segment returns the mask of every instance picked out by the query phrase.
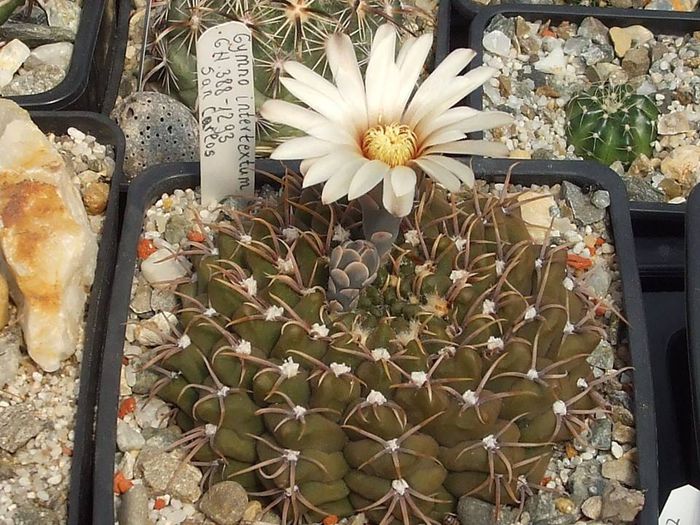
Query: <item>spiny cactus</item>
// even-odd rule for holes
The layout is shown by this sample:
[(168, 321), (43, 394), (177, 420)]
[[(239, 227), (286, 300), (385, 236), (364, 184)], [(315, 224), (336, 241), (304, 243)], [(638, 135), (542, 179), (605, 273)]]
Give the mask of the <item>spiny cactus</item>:
[(301, 177), (291, 172), (284, 178), (280, 203), (260, 202), (246, 211), (226, 210), (232, 221), (212, 224), (213, 238), (191, 243), (185, 251), (195, 265), (193, 278), (174, 283), (182, 300), (178, 333), (156, 351), (150, 365), (162, 375), (152, 393), (177, 406), (176, 420), (185, 433), (177, 445), (188, 450), (188, 458), (205, 467), (210, 481), (233, 480), (280, 509), (284, 523), (314, 522), (326, 515), (346, 516), (364, 511), (374, 523), (436, 523), (454, 509), (456, 499), (468, 493), (499, 504), (517, 504), (540, 483), (556, 442), (581, 437), (587, 415), (598, 409), (589, 394), (606, 376), (594, 379), (586, 358), (600, 342), (603, 330), (595, 320), (594, 307), (568, 277), (566, 246), (534, 243), (519, 213), (518, 195), (449, 194), (425, 178), (414, 211), (403, 221), (396, 245), (380, 260), (371, 244), (351, 240), (362, 236), (361, 214), (357, 204), (322, 205), (316, 188), (301, 189)]
[[(198, 37), (209, 28), (224, 22), (235, 20), (245, 23), (252, 30), (255, 67), (256, 104), (259, 108), (268, 98), (287, 98), (280, 81), (285, 60), (296, 60), (321, 73), (326, 71), (324, 47), (327, 36), (337, 31), (343, 31), (351, 36), (361, 61), (367, 60), (372, 37), (378, 25), (390, 21), (406, 35), (428, 29), (432, 21), (432, 15), (410, 2), (390, 0), (157, 0), (153, 5), (153, 25), (154, 39), (150, 46), (150, 70), (146, 78), (158, 79), (167, 92), (176, 96), (194, 110), (197, 100), (197, 86), (195, 45)], [(283, 140), (299, 133), (293, 129), (276, 127), (263, 120), (258, 120), (263, 152), (271, 150), (270, 139)]]
[(649, 97), (635, 94), (627, 84), (619, 86), (598, 86), (574, 97), (567, 106), (567, 122), (566, 129), (568, 142), (574, 146), (576, 153), (586, 159), (594, 159), (604, 164), (609, 165), (616, 161), (620, 161), (624, 164), (629, 164), (641, 154), (651, 156), (653, 143), (657, 136), (657, 120), (659, 112), (655, 104)]

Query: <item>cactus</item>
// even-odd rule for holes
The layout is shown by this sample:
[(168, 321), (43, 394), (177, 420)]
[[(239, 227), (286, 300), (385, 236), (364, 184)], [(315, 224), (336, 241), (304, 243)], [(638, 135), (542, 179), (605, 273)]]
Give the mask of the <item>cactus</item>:
[(619, 86), (598, 86), (576, 96), (567, 105), (567, 124), (566, 128), (568, 143), (574, 145), (576, 153), (586, 159), (594, 159), (608, 166), (617, 160), (626, 165), (642, 154), (652, 156), (652, 144), (657, 138), (657, 120), (659, 112), (655, 104), (649, 97), (635, 94), (628, 84)]
[[(150, 46), (150, 64), (147, 79), (158, 80), (166, 91), (194, 109), (197, 101), (197, 87), (195, 41), (205, 30), (218, 24), (233, 20), (244, 22), (252, 31), (255, 68), (256, 104), (258, 108), (269, 98), (288, 98), (279, 81), (285, 60), (298, 60), (320, 73), (327, 72), (324, 51), (325, 37), (337, 31), (344, 31), (351, 35), (361, 62), (367, 59), (373, 34), (377, 26), (388, 21), (392, 22), (405, 34), (419, 33), (432, 25), (432, 15), (409, 2), (399, 2), (395, 0), (162, 0), (153, 4), (153, 28), (154, 38)], [(275, 126), (259, 118), (260, 151), (270, 152), (273, 144), (300, 134), (292, 128)]]
[(212, 236), (184, 248), (195, 268), (193, 276), (173, 283), (182, 302), (177, 333), (156, 351), (150, 366), (161, 375), (152, 393), (177, 406), (176, 421), (185, 433), (179, 443), (188, 453), (187, 458), (205, 467), (209, 481), (234, 480), (281, 512), (284, 523), (315, 522), (328, 515), (346, 516), (364, 511), (374, 523), (435, 524), (454, 509), (456, 500), (467, 493), (499, 504), (517, 504), (540, 483), (557, 441), (581, 438), (587, 416), (598, 409), (590, 392), (608, 376), (595, 379), (585, 358), (595, 349), (605, 332), (595, 319), (594, 306), (570, 280), (565, 245), (534, 243), (519, 213), (518, 194), (504, 190), (498, 197), (474, 192), (451, 195), (425, 177), (413, 212), (402, 222), (396, 243), (384, 256), (362, 237), (361, 211), (358, 203), (322, 205), (316, 188), (301, 189), (301, 177), (289, 170), (283, 180), (280, 202), (259, 201), (248, 210), (225, 210), (231, 220), (210, 225)]

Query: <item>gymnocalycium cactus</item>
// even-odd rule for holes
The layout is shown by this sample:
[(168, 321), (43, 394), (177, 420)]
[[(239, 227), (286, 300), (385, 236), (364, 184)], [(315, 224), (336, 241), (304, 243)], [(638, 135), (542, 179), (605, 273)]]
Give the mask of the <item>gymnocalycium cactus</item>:
[[(356, 201), (324, 205), (317, 187), (302, 189), (302, 177), (291, 171), (283, 178), (279, 202), (259, 201), (247, 210), (226, 210), (231, 220), (210, 225), (215, 234), (184, 249), (195, 265), (194, 278), (175, 283), (182, 301), (177, 335), (158, 349), (151, 365), (163, 375), (153, 392), (178, 407), (176, 420), (185, 433), (179, 442), (197, 463), (207, 468), (210, 481), (234, 480), (281, 511), (283, 523), (315, 522), (327, 515), (347, 516), (363, 510), (374, 523), (435, 523), (452, 510), (458, 497), (469, 494), (498, 503), (518, 503), (541, 481), (555, 443), (578, 435), (595, 406), (589, 392), (607, 377), (594, 379), (586, 358), (600, 342), (602, 329), (595, 321), (594, 306), (574, 286), (568, 274), (566, 246), (534, 243), (519, 215), (519, 194), (504, 190), (498, 197), (471, 192), (451, 194), (424, 177), (413, 212), (403, 219), (396, 243), (381, 260), (371, 254), (371, 248), (347, 240), (362, 238), (361, 210)], [(355, 298), (353, 282), (363, 286)]]
[[(280, 83), (284, 61), (296, 60), (319, 72), (326, 72), (324, 49), (326, 38), (339, 30), (350, 36), (363, 64), (368, 57), (374, 32), (381, 23), (391, 22), (406, 36), (432, 28), (432, 14), (410, 2), (391, 0), (158, 0), (153, 3), (152, 27), (154, 38), (150, 45), (147, 79), (153, 78), (159, 80), (165, 90), (194, 110), (197, 100), (196, 45), (197, 38), (210, 27), (233, 20), (244, 22), (252, 30), (255, 65), (256, 103), (258, 107), (271, 98), (287, 99), (288, 95)], [(299, 134), (295, 130), (259, 119), (260, 151), (269, 153), (273, 143)]]
[(574, 145), (576, 153), (586, 159), (594, 159), (604, 164), (609, 165), (616, 161), (628, 164), (641, 154), (651, 156), (653, 143), (657, 136), (657, 120), (659, 112), (655, 104), (649, 97), (635, 94), (628, 85), (614, 86), (605, 86), (595, 87), (572, 98), (567, 107), (567, 138), (570, 144)]

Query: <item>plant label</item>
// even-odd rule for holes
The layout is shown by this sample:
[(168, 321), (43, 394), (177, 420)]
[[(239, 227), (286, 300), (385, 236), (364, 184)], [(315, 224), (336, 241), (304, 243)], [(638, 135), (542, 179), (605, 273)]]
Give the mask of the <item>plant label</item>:
[(658, 525), (696, 525), (700, 523), (700, 490), (690, 485), (686, 485), (675, 489), (671, 492), (658, 520)]
[(198, 97), (200, 132), (201, 188), (203, 205), (217, 203), (228, 196), (253, 197), (255, 185), (255, 110), (252, 43), (252, 33), (242, 22), (230, 22), (207, 29), (197, 41)]

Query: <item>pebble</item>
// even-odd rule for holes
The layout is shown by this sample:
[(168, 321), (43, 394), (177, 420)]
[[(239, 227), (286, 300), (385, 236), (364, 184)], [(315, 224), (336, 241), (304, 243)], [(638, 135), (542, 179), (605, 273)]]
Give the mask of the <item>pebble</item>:
[(13, 454), (46, 427), (45, 423), (36, 416), (33, 408), (29, 403), (25, 402), (4, 408), (0, 408), (0, 448)]
[(496, 30), (484, 35), (482, 43), (484, 48), (485, 49), (490, 52), (503, 57), (508, 57), (511, 49), (511, 39), (506, 34), (499, 30)]
[(207, 517), (211, 519), (219, 525), (236, 525), (243, 517), (248, 504), (248, 498), (246, 490), (237, 482), (229, 481), (224, 481), (211, 487), (204, 495), (199, 503), (199, 508)]
[(68, 42), (58, 42), (43, 45), (33, 49), (24, 64), (24, 67), (30, 69), (38, 67), (40, 65), (50, 65), (58, 67), (65, 71), (68, 70), (72, 57), (74, 47), (72, 43)]
[(244, 523), (250, 523), (258, 521), (262, 518), (262, 504), (258, 500), (254, 500), (248, 502), (242, 516), (241, 521)]
[(600, 44), (605, 44), (609, 43), (608, 29), (599, 19), (592, 17), (586, 17), (579, 26), (577, 34)]
[(618, 57), (624, 57), (627, 52), (633, 45), (643, 44), (653, 38), (653, 33), (646, 28), (640, 25), (633, 25), (625, 28), (615, 27), (610, 28), (609, 35), (614, 45), (615, 52)]
[(684, 145), (673, 150), (669, 156), (662, 160), (661, 165), (661, 171), (665, 176), (673, 179), (682, 184), (692, 186), (697, 182), (698, 172), (700, 169), (700, 146), (694, 145)]
[(629, 76), (631, 78), (639, 77), (646, 74), (649, 69), (650, 63), (649, 51), (644, 47), (635, 47), (626, 51), (621, 63), (622, 67)]
[(544, 73), (547, 73), (555, 75), (563, 75), (565, 72), (567, 63), (567, 59), (562, 48), (557, 47), (546, 56), (538, 61), (534, 65), (535, 69)]
[(141, 484), (134, 484), (131, 489), (121, 496), (121, 502), (118, 512), (118, 521), (120, 525), (151, 525), (152, 523), (149, 517), (149, 497), (147, 489)]
[(137, 422), (144, 432), (147, 427), (158, 428), (160, 427), (162, 422), (167, 420), (170, 410), (165, 402), (158, 398), (152, 398), (140, 406), (135, 416)]
[(619, 459), (624, 455), (624, 450), (620, 444), (615, 441), (613, 441), (611, 445), (611, 452), (614, 458)]
[(596, 419), (591, 422), (590, 427), (589, 445), (599, 450), (610, 450), (612, 442), (612, 422), (606, 418), (601, 419)]
[[(555, 494), (548, 492), (540, 492), (530, 497), (526, 502), (525, 508), (530, 514), (532, 525), (569, 525), (575, 523), (578, 515), (574, 502), (565, 498), (559, 498)], [(563, 513), (559, 509), (557, 503), (561, 499), (567, 499), (571, 504), (567, 503), (563, 505), (568, 512)]]
[(623, 444), (627, 444), (634, 443), (636, 438), (636, 432), (634, 428), (623, 424), (615, 422), (613, 426), (613, 431), (612, 436), (614, 440), (618, 442)]
[(15, 39), (4, 45), (0, 50), (0, 88), (7, 86), (13, 79), (15, 74), (29, 56), (32, 51), (22, 41)]
[(167, 492), (185, 502), (191, 503), (197, 501), (201, 495), (199, 483), (202, 477), (201, 471), (196, 467), (186, 463), (175, 453), (159, 452), (141, 463), (144, 482), (157, 493), (163, 493)]
[(137, 314), (142, 314), (151, 311), (151, 297), (153, 288), (140, 278), (130, 304), (130, 307), (133, 312)]
[(599, 519), (602, 513), (602, 496), (594, 496), (584, 501), (581, 507), (582, 513), (587, 517), (595, 520)]
[(636, 486), (638, 482), (638, 478), (635, 466), (632, 462), (623, 458), (607, 461), (602, 464), (602, 473), (605, 478), (623, 483), (623, 484), (631, 487)]
[(159, 283), (177, 280), (187, 275), (187, 270), (176, 257), (173, 256), (172, 252), (165, 248), (161, 248), (152, 253), (149, 257), (142, 261), (141, 266), (141, 271), (144, 278), (150, 283)]
[(591, 366), (605, 370), (609, 370), (613, 368), (614, 364), (614, 350), (610, 344), (610, 343), (602, 339), (594, 350), (586, 360)]
[(592, 193), (591, 199), (591, 203), (596, 207), (600, 209), (604, 209), (610, 206), (611, 201), (610, 200), (610, 193), (606, 190), (597, 190)]
[(489, 503), (473, 497), (468, 496), (464, 496), (458, 500), (457, 513), (461, 525), (510, 525), (515, 523), (517, 519), (517, 510), (506, 507), (501, 507), (498, 521), (495, 520), (495, 506)]
[(108, 184), (101, 182), (94, 182), (87, 185), (87, 186), (83, 193), (83, 202), (87, 211), (91, 215), (98, 215), (104, 213), (107, 206), (110, 188)]
[(605, 488), (608, 482), (602, 477), (601, 470), (601, 465), (596, 459), (590, 459), (582, 462), (569, 477), (568, 485), (572, 499), (577, 503), (581, 503), (592, 496), (598, 495), (602, 495)]
[(161, 312), (156, 314), (152, 317), (141, 322), (134, 327), (134, 337), (141, 345), (148, 346), (157, 346), (165, 343), (165, 336), (170, 334), (177, 321), (175, 316), (169, 312)]
[(0, 40), (9, 41), (16, 39), (20, 40), (32, 49), (42, 45), (60, 42), (73, 42), (75, 36), (69, 29), (57, 27), (47, 27), (47, 26), (11, 20), (6, 22), (0, 26)]
[(602, 220), (605, 216), (605, 210), (597, 207), (592, 204), (591, 199), (588, 195), (584, 195), (579, 187), (565, 180), (562, 184), (562, 191), (563, 195), (572, 209), (575, 218), (584, 225), (592, 224)]
[(178, 300), (174, 292), (167, 288), (153, 288), (150, 301), (150, 308), (156, 312), (172, 312), (178, 307)]
[(3, 331), (0, 331), (0, 362), (2, 362), (0, 369), (0, 388), (11, 382), (16, 376), (18, 372), (21, 358), (21, 352), (20, 348), (21, 340), (21, 331), (18, 325), (13, 326), (15, 327), (10, 327)]
[(664, 193), (653, 187), (651, 183), (641, 178), (632, 176), (632, 177), (623, 175), (621, 177), (626, 187), (629, 199), (631, 201), (660, 202), (665, 202), (666, 200)]
[(600, 519), (615, 522), (619, 521), (626, 522), (632, 522), (643, 507), (645, 499), (644, 495), (641, 491), (628, 489), (622, 486), (618, 483), (613, 482), (608, 485), (602, 497), (602, 510)]
[(173, 244), (179, 244), (186, 238), (187, 234), (192, 228), (190, 221), (186, 218), (184, 214), (177, 214), (171, 216), (169, 219), (165, 229), (164, 236), (167, 241)]
[(126, 422), (120, 419), (117, 423), (117, 444), (119, 449), (123, 452), (142, 449), (146, 441), (139, 431), (131, 426)]
[(658, 133), (661, 135), (673, 135), (693, 131), (694, 128), (691, 124), (685, 112), (679, 111), (661, 115), (658, 120)]

